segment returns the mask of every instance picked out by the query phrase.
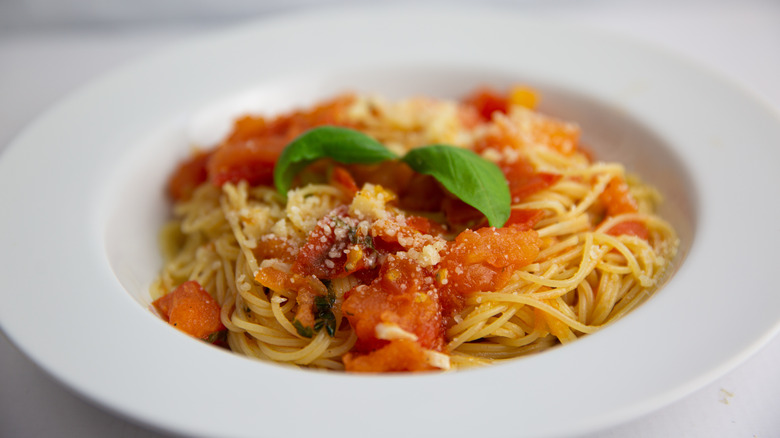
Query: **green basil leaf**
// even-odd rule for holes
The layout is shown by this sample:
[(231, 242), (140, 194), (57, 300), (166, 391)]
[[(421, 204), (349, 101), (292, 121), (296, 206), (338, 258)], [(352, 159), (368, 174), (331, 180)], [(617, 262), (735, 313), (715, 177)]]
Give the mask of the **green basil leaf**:
[(329, 158), (341, 163), (348, 164), (354, 163), (371, 164), (399, 158), (395, 154), (371, 137), (356, 130), (333, 126), (323, 126), (309, 130), (294, 140), (285, 148), (275, 166), (274, 173), (274, 181), (277, 191), (285, 197), (295, 176), (308, 165), (321, 158)]
[(293, 320), (293, 325), (300, 336), (307, 338), (312, 338), (314, 333), (314, 330), (310, 327), (303, 326), (301, 322), (296, 319)]
[(446, 145), (430, 145), (411, 150), (401, 159), (419, 173), (430, 175), (437, 179), (446, 189), (466, 203), (474, 207), (486, 216), (490, 225), (496, 227), (503, 226), (511, 214), (511, 199), (507, 182), (503, 173), (496, 165), (470, 150)]
[[(401, 160), (405, 162), (417, 172), (433, 176), (454, 195), (486, 215), (490, 226), (502, 227), (509, 217), (511, 209), (511, 200), (506, 180), (499, 168), (472, 151), (447, 145), (429, 145), (409, 151)], [(285, 197), (295, 176), (308, 165), (321, 158), (329, 158), (344, 164), (372, 164), (388, 160), (399, 159), (397, 155), (369, 136), (353, 129), (333, 126), (322, 126), (308, 131), (296, 138), (285, 148), (276, 164), (274, 171), (274, 182), (278, 192)]]

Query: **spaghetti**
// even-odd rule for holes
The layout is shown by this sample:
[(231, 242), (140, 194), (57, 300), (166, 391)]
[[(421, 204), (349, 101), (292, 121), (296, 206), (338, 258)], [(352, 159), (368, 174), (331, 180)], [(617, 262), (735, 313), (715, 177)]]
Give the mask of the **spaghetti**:
[[(536, 94), (518, 86), (505, 95), (481, 88), (459, 102), (416, 97), (392, 103), (378, 97), (345, 95), (311, 108), (270, 119), (249, 116), (238, 120), (231, 135), (214, 149), (196, 154), (176, 169), (169, 185), (175, 219), (161, 231), (166, 263), (151, 290), (156, 309), (173, 324), (176, 318), (205, 319), (195, 310), (184, 318), (160, 307), (159, 301), (187, 286), (201, 288), (212, 300), (211, 335), (204, 337), (251, 357), (310, 367), (380, 372), (463, 368), (518, 357), (569, 342), (612, 323), (648, 298), (664, 278), (679, 245), (673, 228), (653, 212), (661, 197), (657, 191), (626, 172), (620, 164), (594, 161), (579, 145), (579, 127), (535, 112)], [(484, 216), (438, 184), (436, 180), (396, 161), (367, 165), (343, 165), (324, 159), (310, 165), (297, 178), (286, 199), (271, 186), (273, 166), (285, 146), (303, 132), (320, 125), (338, 125), (361, 131), (400, 155), (425, 144), (442, 143), (472, 150), (497, 165), (507, 179), (511, 197), (511, 216), (503, 228), (488, 227)]]

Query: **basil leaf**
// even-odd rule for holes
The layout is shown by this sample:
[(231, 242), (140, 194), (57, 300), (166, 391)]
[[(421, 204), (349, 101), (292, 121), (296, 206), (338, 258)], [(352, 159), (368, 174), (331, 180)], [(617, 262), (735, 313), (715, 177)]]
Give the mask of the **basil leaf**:
[(314, 333), (313, 329), (310, 327), (303, 326), (301, 322), (296, 319), (293, 320), (293, 325), (300, 336), (307, 338), (312, 338)]
[(395, 154), (371, 137), (356, 130), (333, 126), (322, 126), (310, 130), (304, 133), (291, 142), (283, 151), (274, 168), (274, 182), (279, 193), (285, 198), (295, 176), (308, 165), (321, 158), (329, 158), (341, 163), (348, 164), (354, 163), (371, 164), (398, 158)]
[(486, 216), (490, 225), (496, 227), (503, 226), (511, 214), (511, 199), (507, 182), (503, 173), (496, 165), (470, 150), (446, 145), (430, 145), (411, 150), (401, 159), (419, 173), (430, 175), (437, 179), (446, 189), (466, 203), (474, 207)]
[[(503, 226), (509, 217), (511, 209), (511, 201), (506, 179), (498, 167), (469, 150), (446, 145), (429, 145), (409, 151), (401, 160), (405, 162), (417, 172), (433, 176), (453, 194), (485, 215), (490, 225), (497, 227)], [(321, 158), (329, 158), (344, 164), (360, 163), (365, 164), (372, 164), (388, 160), (399, 159), (397, 155), (369, 136), (353, 129), (333, 126), (322, 126), (308, 131), (296, 138), (285, 148), (276, 164), (274, 171), (274, 182), (278, 192), (285, 197), (295, 176), (308, 165)]]

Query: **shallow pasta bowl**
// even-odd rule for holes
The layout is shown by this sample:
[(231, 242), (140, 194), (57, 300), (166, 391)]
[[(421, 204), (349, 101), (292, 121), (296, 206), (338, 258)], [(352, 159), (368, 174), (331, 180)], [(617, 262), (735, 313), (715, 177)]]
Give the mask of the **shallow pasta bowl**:
[[(780, 241), (780, 208), (770, 202), (779, 195), (780, 121), (767, 107), (734, 86), (687, 61), (611, 34), (478, 9), (409, 8), (337, 10), (268, 20), (188, 42), (124, 68), (88, 86), (43, 114), (0, 155), (0, 298), (0, 325), (9, 338), (29, 357), (65, 385), (105, 408), (161, 430), (204, 436), (363, 436), (472, 435), (489, 431), (514, 436), (559, 436), (597, 430), (644, 414), (685, 395), (728, 371), (775, 335), (780, 324), (780, 298), (770, 277)], [(192, 339), (172, 329), (148, 310), (148, 287), (161, 265), (155, 237), (168, 212), (162, 189), (170, 169), (194, 144), (209, 145), (228, 129), (231, 119), (244, 111), (278, 112), (352, 89), (398, 97), (419, 94), (453, 98), (482, 83), (501, 87), (522, 81), (542, 91), (544, 111), (581, 124), (586, 141), (600, 158), (619, 161), (660, 189), (667, 199), (660, 213), (674, 224), (682, 243), (672, 276), (650, 300), (616, 323), (567, 346), (495, 366), (459, 372), (414, 375), (364, 376), (301, 370), (243, 358)]]

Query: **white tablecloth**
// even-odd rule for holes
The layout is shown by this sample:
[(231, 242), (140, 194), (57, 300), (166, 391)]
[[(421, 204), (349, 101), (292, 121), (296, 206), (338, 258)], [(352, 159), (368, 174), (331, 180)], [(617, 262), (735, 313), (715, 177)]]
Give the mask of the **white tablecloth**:
[[(245, 19), (224, 12), (219, 20), (208, 20), (208, 7), (180, 16), (160, 6), (145, 14), (143, 9), (122, 15), (121, 7), (112, 15), (64, 13), (58, 22), (56, 14), (43, 14), (45, 21), (18, 12), (24, 1), (10, 0), (0, 12), (7, 15), (0, 20), (0, 152), (29, 122), (50, 105), (104, 73), (156, 49), (197, 34), (214, 31)], [(765, 100), (780, 115), (780, 1), (615, 2), (616, 1), (527, 1), (491, 3), (531, 15), (602, 27), (653, 43), (704, 64)], [(780, 437), (780, 337), (776, 337), (761, 351), (729, 373), (679, 401), (642, 418), (587, 437), (684, 437), (699, 438), (722, 437)], [(42, 372), (0, 335), (0, 437), (158, 437), (163, 435), (125, 420), (83, 401)], [(256, 19), (285, 7), (281, 0), (277, 4), (254, 9)], [(243, 7), (236, 12), (254, 11), (246, 2), (232, 1)], [(83, 0), (70, 2), (85, 7), (94, 2)], [(20, 23), (14, 23), (10, 13), (19, 13)], [(30, 3), (46, 6), (47, 1), (37, 0)], [(140, 9), (153, 3), (140, 2)], [(181, 8), (187, 2), (172, 2)], [(108, 5), (122, 4), (115, 0)]]

